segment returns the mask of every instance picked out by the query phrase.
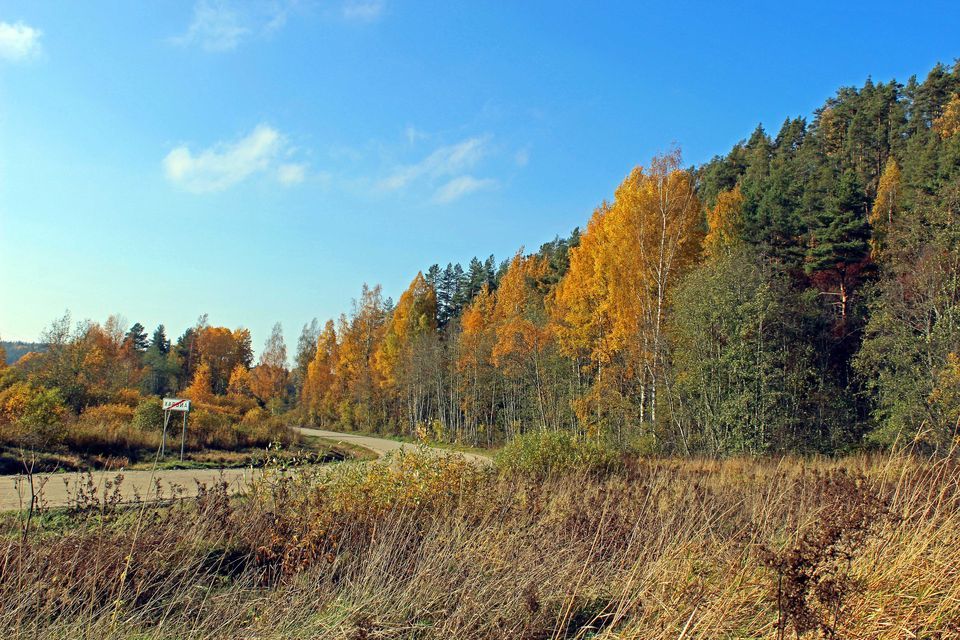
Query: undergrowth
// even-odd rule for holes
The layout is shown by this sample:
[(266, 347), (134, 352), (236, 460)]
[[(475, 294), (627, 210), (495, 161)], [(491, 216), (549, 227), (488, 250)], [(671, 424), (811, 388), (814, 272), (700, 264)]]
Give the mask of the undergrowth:
[(960, 631), (960, 470), (956, 461), (858, 457), (835, 461), (771, 460), (632, 460), (601, 472), (591, 465), (547, 473), (498, 473), (455, 457), (403, 454), (384, 462), (342, 466), (330, 471), (312, 467), (270, 469), (244, 496), (230, 497), (224, 485), (204, 487), (196, 500), (121, 507), (93, 500), (23, 534), (13, 526), (4, 534), (0, 559), (0, 636), (7, 638), (524, 638), (768, 638), (801, 636), (850, 638), (957, 637)]

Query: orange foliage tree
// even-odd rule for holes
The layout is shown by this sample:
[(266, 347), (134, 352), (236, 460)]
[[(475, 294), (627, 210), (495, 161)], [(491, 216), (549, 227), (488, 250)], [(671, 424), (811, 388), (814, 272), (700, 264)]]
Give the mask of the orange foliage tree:
[[(609, 406), (620, 407), (629, 387), (635, 387), (640, 419), (656, 421), (657, 393), (663, 384), (666, 359), (664, 328), (668, 294), (682, 273), (698, 260), (703, 239), (701, 205), (695, 193), (694, 178), (682, 168), (679, 151), (654, 158), (648, 169), (637, 167), (616, 190), (613, 203), (601, 206), (592, 218), (578, 248), (571, 249), (569, 271), (554, 293), (550, 308), (561, 347), (569, 356), (586, 361), (593, 383), (616, 394)], [(595, 398), (578, 408), (581, 422), (606, 421), (604, 400)], [(623, 415), (615, 418), (618, 428), (624, 422)]]
[(739, 185), (732, 189), (718, 194), (715, 206), (707, 211), (707, 223), (708, 231), (704, 239), (704, 251), (709, 256), (717, 256), (726, 249), (737, 244), (740, 240), (743, 228), (743, 219), (742, 208), (744, 200)]
[(353, 312), (349, 318), (345, 315), (340, 317), (338, 332), (340, 339), (336, 375), (342, 387), (342, 395), (338, 404), (339, 421), (347, 428), (373, 429), (380, 425), (385, 417), (379, 389), (379, 373), (374, 365), (374, 360), (384, 334), (387, 310), (383, 300), (380, 286), (369, 287), (364, 284), (360, 300), (354, 302)]
[(435, 290), (424, 278), (422, 273), (418, 273), (405, 292), (401, 296), (386, 325), (383, 338), (376, 353), (374, 363), (380, 378), (380, 386), (388, 393), (390, 401), (402, 403), (411, 430), (421, 421), (426, 419), (426, 406), (429, 399), (429, 373), (423, 365), (422, 356), (437, 332), (437, 302)]
[(462, 314), (460, 335), (456, 365), (463, 388), (462, 409), (465, 415), (465, 424), (473, 441), (477, 441), (481, 427), (488, 440), (492, 435), (492, 429), (496, 416), (497, 377), (492, 355), (496, 337), (494, 321), (495, 297), (488, 284), (483, 284), (478, 294)]
[(306, 377), (301, 392), (301, 402), (311, 423), (326, 426), (336, 418), (337, 390), (336, 366), (338, 359), (337, 337), (333, 321), (329, 320), (320, 334), (314, 356), (308, 365)]

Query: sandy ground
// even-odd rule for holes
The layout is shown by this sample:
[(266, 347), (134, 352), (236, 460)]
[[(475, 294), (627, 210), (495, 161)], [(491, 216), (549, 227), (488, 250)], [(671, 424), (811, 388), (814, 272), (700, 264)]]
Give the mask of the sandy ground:
[[(222, 480), (227, 483), (231, 492), (240, 491), (258, 472), (249, 468), (226, 469), (172, 470), (158, 471), (100, 471), (91, 473), (99, 495), (103, 495), (105, 482), (114, 480), (119, 473), (123, 475), (120, 491), (122, 501), (130, 501), (137, 497), (151, 499), (156, 498), (158, 482), (163, 497), (170, 497), (176, 488), (182, 496), (196, 495), (198, 483), (209, 485)], [(35, 474), (34, 479), (35, 490), (40, 494), (43, 505), (49, 507), (66, 506), (76, 494), (79, 486), (88, 482), (87, 473), (57, 473), (53, 474)], [(415, 445), (369, 436), (342, 433), (323, 430), (302, 428), (301, 433), (367, 448), (380, 455), (399, 449), (417, 450)], [(30, 504), (30, 489), (26, 477), (21, 475), (0, 476), (0, 511), (21, 509)], [(471, 453), (457, 453), (479, 464), (490, 464), (489, 457)], [(441, 449), (432, 449), (439, 453), (450, 453)]]

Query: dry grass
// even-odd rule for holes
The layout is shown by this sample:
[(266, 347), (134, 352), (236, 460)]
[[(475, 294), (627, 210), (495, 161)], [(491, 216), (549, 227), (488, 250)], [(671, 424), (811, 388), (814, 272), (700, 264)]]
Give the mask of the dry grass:
[(66, 524), (43, 521), (25, 537), (10, 529), (0, 559), (0, 636), (7, 638), (660, 638), (774, 638), (808, 630), (811, 637), (874, 638), (960, 638), (960, 468), (955, 460), (900, 457), (852, 458), (837, 461), (763, 460), (643, 460), (605, 477), (578, 472), (541, 477), (496, 475), (451, 458), (407, 456), (391, 465), (369, 463), (327, 472), (271, 473), (244, 498), (230, 499), (216, 486), (192, 502), (130, 510), (108, 508), (72, 514)]

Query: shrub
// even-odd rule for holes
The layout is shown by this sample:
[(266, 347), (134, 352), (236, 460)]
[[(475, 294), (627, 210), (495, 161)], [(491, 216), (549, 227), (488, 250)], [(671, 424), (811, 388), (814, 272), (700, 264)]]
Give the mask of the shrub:
[(238, 444), (238, 434), (227, 415), (206, 409), (199, 409), (190, 413), (187, 431), (187, 440), (189, 448), (210, 448), (235, 449)]
[(138, 452), (155, 450), (159, 448), (160, 434), (157, 430), (145, 431), (137, 428), (128, 421), (94, 421), (90, 419), (80, 419), (66, 431), (64, 443), (73, 451), (84, 453), (132, 458), (138, 458)]
[(137, 389), (123, 388), (116, 392), (115, 397), (115, 402), (133, 408), (137, 407), (142, 401), (142, 397)]
[(154, 449), (160, 446), (156, 428), (141, 429), (136, 422), (136, 410), (125, 404), (106, 404), (86, 408), (73, 425), (66, 431), (65, 442), (71, 450), (85, 453), (115, 455), (134, 457), (137, 451), (145, 449)]
[(591, 472), (606, 473), (622, 467), (622, 457), (619, 452), (593, 439), (565, 432), (537, 431), (518, 436), (504, 447), (496, 458), (497, 466), (505, 472), (536, 476), (546, 476), (554, 473), (578, 470)]
[(21, 380), (22, 376), (16, 367), (4, 367), (0, 366), (0, 393)]
[(264, 410), (259, 407), (254, 407), (245, 413), (240, 423), (245, 426), (252, 426), (268, 418), (268, 414)]
[(265, 447), (274, 442), (286, 446), (293, 444), (296, 439), (295, 433), (287, 424), (287, 418), (283, 416), (269, 416), (262, 410), (255, 416), (250, 416), (255, 412), (252, 410), (246, 414), (240, 424), (236, 426), (239, 447)]
[(106, 404), (87, 408), (79, 416), (78, 422), (90, 424), (129, 423), (134, 419), (134, 409), (124, 404)]
[(0, 394), (0, 424), (4, 427), (0, 435), (4, 443), (42, 449), (57, 446), (62, 442), (64, 435), (63, 419), (69, 414), (58, 390), (35, 387), (25, 382), (19, 382), (12, 385)]
[(132, 423), (134, 427), (142, 431), (158, 431), (162, 429), (163, 421), (162, 401), (157, 397), (151, 397), (143, 400), (138, 404), (133, 414)]

